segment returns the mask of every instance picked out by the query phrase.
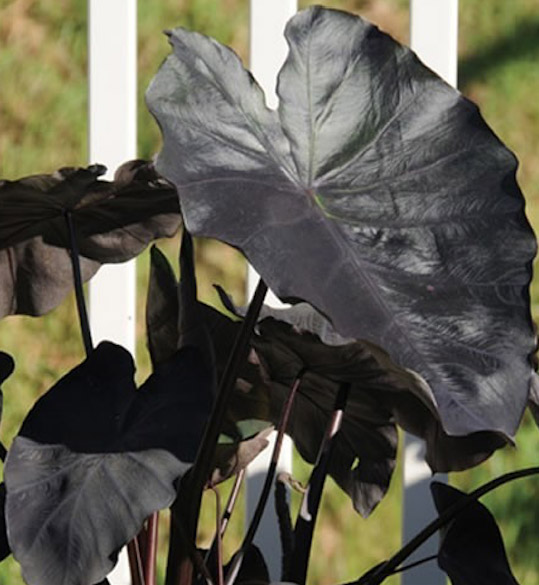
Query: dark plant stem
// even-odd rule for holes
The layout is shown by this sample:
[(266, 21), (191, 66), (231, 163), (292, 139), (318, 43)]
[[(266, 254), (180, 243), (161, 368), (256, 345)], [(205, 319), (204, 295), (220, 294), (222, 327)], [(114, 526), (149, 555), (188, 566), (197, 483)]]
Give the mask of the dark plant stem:
[(205, 557), (205, 563), (208, 568), (212, 566), (217, 553), (217, 545), (218, 541), (217, 538), (218, 532), (223, 538), (233, 511), (235, 507), (246, 472), (245, 469), (241, 469), (236, 476), (233, 487), (231, 491), (221, 519), (219, 528)]
[(241, 366), (247, 360), (250, 339), (258, 318), (267, 290), (266, 284), (260, 279), (232, 351), (220, 383), (215, 403), (193, 466), (185, 478), (177, 499), (171, 508), (172, 521), (171, 530), (171, 542), (168, 559), (166, 585), (190, 585), (193, 574), (192, 562), (181, 546), (184, 539), (176, 537), (172, 533), (181, 521), (186, 526), (185, 535), (193, 544), (196, 540), (196, 534), (203, 491), (212, 470), (214, 452), (229, 401)]
[(219, 491), (215, 486), (210, 486), (215, 495), (216, 501), (216, 520), (217, 564), (217, 585), (224, 585), (223, 564), (224, 566), (223, 557), (222, 537), (221, 528), (221, 503)]
[(277, 435), (274, 446), (270, 463), (256, 508), (241, 546), (233, 560), (227, 574), (225, 585), (232, 585), (236, 578), (240, 569), (245, 554), (251, 545), (263, 515), (267, 501), (271, 492), (281, 450), (285, 432), (287, 427), (294, 400), (305, 370), (301, 370), (298, 374), (292, 385), (288, 398), (283, 406), (277, 431)]
[(437, 559), (439, 555), (435, 554), (430, 556), (423, 558), (407, 565), (404, 565), (394, 570), (392, 574), (397, 574), (416, 567), (426, 563)]
[(144, 567), (145, 585), (156, 585), (156, 564), (157, 556), (158, 534), (158, 527), (159, 513), (155, 512), (148, 518), (147, 525), (145, 532), (144, 563)]
[(327, 472), (333, 449), (334, 440), (340, 429), (350, 389), (350, 383), (342, 383), (339, 388), (335, 402), (333, 413), (324, 438), (321, 445), (318, 460), (312, 472), (306, 492), (303, 498), (294, 533), (294, 541), (293, 562), (290, 567), (290, 573), (285, 580), (301, 585), (305, 584), (307, 573), (313, 534)]
[(143, 564), (138, 540), (136, 536), (127, 546), (129, 563), (132, 585), (145, 585)]
[(70, 246), (70, 255), (72, 266), (74, 281), (77, 307), (82, 335), (84, 345), (87, 357), (93, 350), (93, 346), (86, 307), (80, 266), (79, 255), (74, 224), (70, 211), (65, 211), (65, 218), (68, 229)]
[(226, 531), (226, 530), (239, 496), (240, 490), (244, 480), (246, 472), (245, 469), (241, 469), (236, 476), (233, 487), (230, 493), (221, 521), (220, 528), (220, 532), (222, 538)]
[(366, 581), (361, 577), (356, 583), (365, 583), (365, 585), (377, 585), (381, 583), (389, 576), (418, 548), (429, 538), (449, 522), (472, 503), (484, 495), (504, 484), (518, 479), (537, 474), (539, 474), (539, 467), (532, 467), (508, 473), (494, 479), (473, 491), (468, 494), (450, 507), (433, 521), (429, 524), (400, 550), (387, 561), (379, 566), (377, 570), (369, 570), (373, 572)]

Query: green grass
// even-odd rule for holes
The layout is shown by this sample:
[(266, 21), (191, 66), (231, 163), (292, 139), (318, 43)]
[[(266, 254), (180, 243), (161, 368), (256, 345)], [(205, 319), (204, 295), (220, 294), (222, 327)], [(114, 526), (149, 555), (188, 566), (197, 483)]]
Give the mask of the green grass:
[[(86, 3), (82, 0), (0, 0), (0, 178), (14, 178), (38, 172), (49, 172), (61, 166), (85, 164), (87, 155)], [(460, 89), (479, 103), (485, 119), (521, 160), (519, 180), (528, 203), (528, 213), (533, 225), (539, 225), (539, 96), (539, 13), (536, 0), (462, 0), (460, 10)], [(11, 317), (0, 322), (1, 348), (17, 357), (17, 371), (4, 386), (4, 414), (1, 430), (2, 439), (9, 445), (32, 402), (84, 356), (74, 312), (72, 295), (57, 309), (42, 319)], [(328, 584), (348, 581), (395, 550), (399, 544), (401, 485), (398, 469), (390, 493), (367, 522), (357, 517), (346, 498), (334, 485), (329, 484), (314, 545), (310, 582)], [(169, 49), (161, 30), (183, 25), (213, 36), (234, 48), (244, 59), (247, 54), (248, 0), (139, 0), (139, 155), (147, 158), (159, 149), (159, 132), (143, 104), (143, 91)], [(539, 481), (531, 479), (504, 488), (484, 499), (500, 522), (518, 580), (527, 585), (539, 585), (537, 509)], [(212, 282), (220, 282), (238, 299), (242, 296), (244, 267), (236, 251), (212, 242), (200, 242), (197, 247), (201, 298), (215, 303)], [(475, 470), (453, 475), (453, 482), (468, 490), (498, 474), (522, 466), (537, 464), (537, 430), (528, 418), (517, 437), (518, 450), (504, 450)], [(328, 6), (358, 11), (404, 42), (408, 40), (406, 0), (328, 0)], [(144, 340), (143, 311), (148, 268), (148, 254), (139, 258), (137, 377), (140, 382), (148, 374), (149, 366)], [(0, 585), (21, 583), (16, 565), (11, 559), (0, 566)], [(242, 521), (238, 517), (227, 539), (227, 551), (232, 551), (239, 541)], [(201, 539), (209, 538), (212, 507), (208, 502), (204, 514)], [(172, 261), (177, 254), (178, 241), (161, 243)], [(535, 280), (531, 291), (534, 314), (538, 315), (539, 291)], [(301, 480), (307, 478), (307, 467), (299, 461), (295, 472)]]

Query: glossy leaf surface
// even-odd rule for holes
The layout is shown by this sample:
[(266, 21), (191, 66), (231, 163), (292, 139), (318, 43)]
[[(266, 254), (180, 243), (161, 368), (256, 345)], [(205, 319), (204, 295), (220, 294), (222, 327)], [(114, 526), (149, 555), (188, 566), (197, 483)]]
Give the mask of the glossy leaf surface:
[(114, 182), (99, 180), (106, 167), (96, 165), (83, 169), (62, 169), (51, 175), (38, 175), (14, 181), (0, 181), (0, 203), (2, 210), (0, 221), (0, 317), (10, 314), (40, 315), (54, 308), (73, 287), (72, 268), (68, 250), (70, 246), (65, 214), (69, 211), (74, 222), (83, 280), (90, 279), (102, 263), (123, 262), (139, 254), (149, 242), (159, 237), (170, 236), (177, 232), (180, 220), (176, 190), (159, 177), (146, 161), (131, 161), (119, 167)]
[[(485, 506), (478, 501), (474, 501), (458, 515), (442, 532), (438, 560), (439, 565), (449, 576), (453, 585), (518, 585), (510, 569), (500, 531), (494, 518)], [(451, 486), (433, 481), (431, 488), (435, 504), (439, 514), (443, 513), (447, 508), (466, 496), (466, 494)]]
[(9, 541), (16, 559), (20, 562), (25, 580), (31, 585), (75, 585), (95, 583), (103, 579), (114, 565), (116, 552), (137, 534), (146, 518), (156, 510), (169, 506), (176, 497), (176, 483), (193, 461), (212, 401), (212, 394), (207, 381), (212, 378), (196, 349), (178, 352), (158, 368), (138, 391), (133, 383), (134, 367), (130, 354), (120, 347), (106, 342), (99, 345), (88, 359), (69, 373), (38, 401), (27, 417), (9, 452), (5, 468), (7, 495), (6, 512)]
[(219, 238), (242, 250), (266, 282), (282, 298), (303, 299), (328, 316), (341, 336), (367, 340), (387, 350), (396, 364), (418, 372), (430, 387), (445, 431), (456, 436), (489, 429), (512, 437), (526, 405), (531, 373), (529, 358), (534, 346), (527, 291), (537, 244), (524, 214), (524, 201), (515, 179), (517, 161), (486, 125), (475, 106), (422, 65), (413, 53), (362, 19), (342, 12), (312, 7), (294, 16), (285, 30), (290, 52), (278, 78), (279, 110), (267, 109), (262, 91), (234, 53), (210, 38), (178, 28), (169, 34), (173, 50), (148, 89), (147, 101), (163, 132), (164, 144), (156, 169), (177, 186), (186, 225), (193, 234)]

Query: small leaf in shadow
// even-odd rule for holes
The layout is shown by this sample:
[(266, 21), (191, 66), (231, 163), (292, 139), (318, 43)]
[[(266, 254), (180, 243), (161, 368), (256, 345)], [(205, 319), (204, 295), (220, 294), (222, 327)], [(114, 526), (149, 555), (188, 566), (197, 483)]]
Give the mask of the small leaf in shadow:
[[(494, 518), (485, 506), (477, 501), (473, 501), (462, 511), (442, 530), (437, 564), (447, 573), (453, 585), (519, 585), (511, 571), (508, 561), (500, 531)], [(439, 482), (432, 482), (431, 489), (437, 511), (441, 514), (452, 505), (465, 498), (466, 494), (455, 488)]]
[(230, 443), (219, 443), (216, 449), (214, 467), (210, 481), (214, 485), (220, 483), (235, 475), (250, 464), (269, 444), (268, 437), (274, 430), (272, 426), (269, 426), (252, 437)]
[(55, 307), (73, 287), (72, 267), (68, 251), (70, 244), (65, 216), (68, 211), (74, 223), (83, 281), (91, 278), (102, 263), (126, 261), (141, 252), (149, 242), (159, 237), (170, 236), (176, 232), (180, 222), (179, 207), (175, 188), (157, 175), (152, 164), (144, 161), (130, 161), (119, 168), (113, 182), (98, 179), (107, 170), (99, 164), (85, 168), (64, 168), (51, 175), (38, 175), (17, 180), (0, 182), (0, 204), (2, 208), (0, 219), (0, 316), (12, 314), (40, 315)]
[(28, 585), (77, 585), (81, 582), (100, 582), (114, 566), (114, 554), (138, 533), (145, 519), (156, 510), (169, 506), (175, 500), (177, 483), (193, 461), (213, 399), (212, 376), (198, 350), (190, 348), (176, 352), (169, 360), (161, 364), (138, 391), (133, 381), (134, 365), (128, 352), (119, 346), (106, 342), (97, 347), (85, 361), (66, 375), (38, 401), (25, 420), (9, 452), (5, 467), (5, 479), (7, 491), (6, 514), (10, 544)]

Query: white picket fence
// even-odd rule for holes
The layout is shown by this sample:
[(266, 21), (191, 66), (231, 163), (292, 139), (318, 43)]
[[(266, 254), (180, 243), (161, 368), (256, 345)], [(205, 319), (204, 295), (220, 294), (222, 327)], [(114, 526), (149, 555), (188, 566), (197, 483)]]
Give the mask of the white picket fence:
[[(137, 63), (136, 58), (137, 0), (88, 0), (89, 28), (89, 163), (100, 162), (112, 170), (124, 161), (136, 157), (136, 97)], [(121, 265), (103, 267), (92, 281), (90, 288), (90, 321), (95, 342), (105, 339), (114, 340), (135, 353), (135, 265), (132, 261)], [(410, 0), (410, 19), (411, 45), (423, 61), (451, 84), (456, 85), (457, 65), (458, 0)], [(285, 58), (287, 49), (282, 35), (285, 23), (297, 11), (297, 0), (250, 0), (250, 68), (267, 94), (270, 107), (276, 105), (275, 86), (276, 74)], [(430, 473), (422, 457), (420, 442), (407, 436), (404, 470), (403, 537), (406, 541), (431, 519), (434, 514), (428, 489)], [(273, 579), (278, 580), (279, 554), (275, 554), (277, 538), (274, 514), (270, 511), (263, 520), (256, 543), (276, 561), (269, 567)], [(433, 562), (404, 573), (402, 585), (443, 585), (446, 578)], [(255, 503), (260, 474), (267, 462), (261, 455), (248, 483), (248, 509)], [(110, 578), (112, 585), (129, 585), (125, 557)], [(282, 456), (282, 468), (290, 469), (292, 456), (290, 445)], [(425, 556), (435, 551), (437, 543), (433, 542), (418, 552), (418, 556)], [(106, 303), (92, 303), (94, 298), (107, 299)]]

